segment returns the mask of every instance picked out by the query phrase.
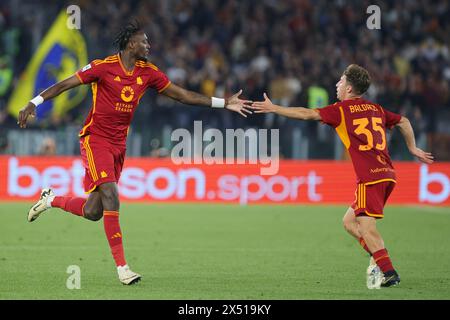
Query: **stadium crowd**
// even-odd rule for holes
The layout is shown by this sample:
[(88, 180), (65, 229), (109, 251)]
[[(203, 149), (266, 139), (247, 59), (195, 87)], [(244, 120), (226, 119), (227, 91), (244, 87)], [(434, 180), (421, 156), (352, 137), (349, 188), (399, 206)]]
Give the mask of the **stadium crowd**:
[[(412, 120), (418, 140), (430, 145), (435, 132), (449, 133), (450, 109), (450, 55), (449, 51), (450, 35), (450, 7), (448, 1), (430, 1), (406, 0), (377, 2), (381, 10), (381, 29), (370, 30), (366, 26), (368, 1), (255, 0), (239, 1), (178, 0), (154, 1), (80, 0), (75, 2), (80, 6), (82, 14), (82, 31), (86, 38), (90, 60), (116, 53), (113, 43), (114, 33), (128, 20), (135, 16), (145, 27), (151, 44), (151, 61), (164, 71), (174, 83), (208, 95), (227, 96), (242, 88), (246, 99), (261, 100), (264, 91), (278, 104), (294, 106), (320, 107), (335, 102), (335, 85), (345, 67), (351, 63), (359, 63), (370, 71), (373, 83), (367, 96), (388, 109), (405, 114)], [(281, 152), (286, 158), (291, 156), (289, 141), (294, 128), (299, 128), (312, 140), (310, 157), (331, 157), (319, 151), (327, 148), (313, 146), (332, 145), (327, 139), (320, 141), (318, 126), (262, 115), (252, 115), (247, 120), (224, 110), (216, 112), (203, 108), (189, 108), (152, 92), (144, 96), (135, 115), (133, 130), (148, 133), (149, 139), (159, 139), (164, 126), (192, 128), (194, 120), (204, 120), (204, 126), (219, 128), (281, 128)], [(36, 47), (58, 12), (67, 3), (47, 4), (48, 10), (40, 10), (38, 15), (23, 14), (23, 9), (33, 13), (33, 6), (40, 5), (32, 1), (21, 1), (19, 16), (12, 5), (2, 4), (0, 8), (0, 126), (5, 128), (15, 126), (15, 119), (7, 115), (5, 108), (8, 97)], [(82, 124), (90, 107), (89, 95), (80, 107), (74, 109), (63, 118), (40, 124), (49, 127), (63, 126), (69, 123)], [(394, 159), (403, 157), (394, 149), (390, 149)]]

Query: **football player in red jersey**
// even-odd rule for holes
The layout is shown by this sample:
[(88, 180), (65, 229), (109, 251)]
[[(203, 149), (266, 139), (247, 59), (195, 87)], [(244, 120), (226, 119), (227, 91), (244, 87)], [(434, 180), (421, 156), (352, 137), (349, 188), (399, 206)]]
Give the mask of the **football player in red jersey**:
[(343, 219), (344, 228), (359, 241), (361, 245), (371, 256), (370, 263), (367, 273), (367, 284), (368, 288), (388, 287), (400, 283), (400, 278), (393, 266), (381, 236), (376, 227), (376, 220), (383, 218), (383, 208), (395, 185), (395, 172), (388, 151), (386, 137), (386, 130), (396, 126), (400, 129), (411, 154), (424, 163), (430, 164), (434, 161), (431, 154), (416, 147), (414, 134), (411, 124), (407, 118), (389, 111), (377, 104), (361, 98), (370, 85), (370, 78), (368, 72), (358, 65), (352, 64), (347, 67), (336, 85), (338, 102), (332, 105), (317, 109), (311, 109), (299, 107), (283, 107), (273, 104), (264, 92), (265, 101), (254, 102), (250, 108), (256, 113), (267, 113), (272, 112), (279, 115), (301, 120), (313, 120), (320, 121), (333, 127), (336, 131), (350, 155), (357, 178), (356, 199), (347, 211)]
[(118, 53), (101, 60), (95, 60), (68, 78), (48, 88), (28, 103), (19, 113), (18, 125), (25, 129), (28, 117), (35, 115), (36, 107), (43, 102), (53, 98), (65, 91), (83, 84), (91, 84), (93, 99), (92, 107), (84, 126), (79, 134), (81, 155), (85, 169), (84, 187), (89, 198), (55, 196), (51, 189), (43, 189), (39, 201), (29, 210), (28, 221), (34, 221), (43, 212), (53, 206), (93, 221), (98, 221), (103, 217), (105, 231), (117, 269), (120, 281), (124, 284), (132, 284), (140, 280), (141, 276), (130, 270), (125, 259), (122, 241), (122, 234), (119, 223), (119, 201), (118, 184), (126, 152), (126, 138), (131, 121), (140, 99), (147, 89), (151, 88), (168, 97), (186, 104), (217, 108), (224, 108), (238, 113), (245, 117), (250, 111), (247, 107), (250, 101), (239, 99), (242, 89), (227, 99), (206, 96), (182, 88), (170, 82), (166, 75), (154, 65), (146, 61), (151, 48), (146, 35), (137, 22), (127, 24), (118, 35), (115, 42), (119, 48)]

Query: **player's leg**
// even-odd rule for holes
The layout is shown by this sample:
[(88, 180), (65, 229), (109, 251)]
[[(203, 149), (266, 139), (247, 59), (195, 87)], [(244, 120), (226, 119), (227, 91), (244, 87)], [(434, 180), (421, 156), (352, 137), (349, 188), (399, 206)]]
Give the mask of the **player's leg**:
[(87, 219), (92, 221), (96, 221), (100, 220), (103, 216), (103, 206), (101, 196), (100, 194), (97, 190), (90, 193), (88, 198), (84, 206), (83, 211), (83, 216)]
[(43, 212), (50, 208), (59, 208), (65, 211), (92, 221), (97, 221), (101, 219), (103, 215), (103, 209), (100, 194), (96, 191), (90, 193), (88, 198), (55, 196), (51, 189), (43, 189), (39, 201), (30, 208), (28, 215), (28, 221), (32, 222), (38, 218)]
[[(125, 260), (122, 241), (122, 234), (119, 222), (119, 212), (120, 206), (118, 188), (117, 184), (119, 180), (125, 153), (125, 145), (123, 147), (112, 145), (107, 141), (100, 137), (91, 135), (84, 137), (80, 140), (80, 146), (81, 154), (86, 171), (84, 182), (84, 187), (87, 192), (94, 190), (98, 192), (91, 197), (94, 200), (100, 199), (102, 211), (104, 228), (107, 239), (115, 262), (116, 263), (120, 281), (125, 284), (132, 284), (140, 279), (140, 275), (132, 272), (128, 267)], [(91, 208), (94, 214), (92, 217), (96, 219), (101, 217), (97, 211), (101, 207), (93, 200)], [(118, 153), (122, 154), (118, 162)]]
[(372, 217), (364, 216), (357, 216), (356, 219), (358, 223), (359, 233), (365, 242), (370, 252), (375, 252), (384, 248), (384, 243), (382, 238), (376, 227), (376, 219)]
[(383, 275), (380, 270), (377, 266), (368, 247), (360, 233), (359, 228), (358, 222), (356, 218), (354, 209), (350, 206), (343, 218), (343, 225), (346, 231), (355, 238), (356, 238), (361, 246), (370, 256), (369, 265), (366, 272), (367, 280), (367, 286), (369, 289), (378, 288), (380, 287)]
[(356, 216), (355, 209), (358, 208), (359, 200), (359, 185), (358, 185), (355, 192), (355, 200), (349, 208), (343, 218), (343, 225), (345, 230), (350, 234), (357, 239), (363, 249), (371, 255), (371, 253), (366, 244), (359, 231), (358, 220), (357, 222)]
[(28, 221), (31, 222), (37, 219), (42, 213), (48, 209), (53, 207), (60, 208), (65, 211), (73, 214), (79, 216), (83, 216), (83, 208), (86, 202), (86, 198), (76, 197), (67, 197), (55, 196), (54, 192), (50, 188), (46, 188), (41, 191), (39, 200), (31, 207), (28, 213)]
[(357, 218), (356, 220), (355, 212), (353, 208), (349, 207), (346, 213), (343, 218), (343, 225), (345, 230), (351, 235), (356, 238), (364, 250), (370, 254), (372, 254), (371, 253), (366, 244), (363, 238), (360, 233)]
[[(373, 287), (397, 285), (400, 281), (400, 278), (394, 268), (388, 252), (384, 246), (384, 242), (376, 227), (376, 219), (372, 217), (362, 216), (357, 217), (359, 224), (361, 234), (373, 254), (372, 255), (374, 261), (383, 274), (383, 278), (378, 278), (377, 271), (369, 265), (368, 272), (368, 287), (371, 288), (370, 283), (372, 282), (377, 283)], [(373, 272), (375, 274), (370, 274), (369, 272)]]
[(393, 189), (394, 184), (390, 182), (384, 182), (372, 185), (365, 185), (362, 189), (362, 201), (360, 201), (361, 209), (357, 211), (357, 218), (360, 233), (372, 254), (374, 260), (377, 265), (384, 274), (384, 279), (380, 286), (389, 286), (398, 284), (400, 282), (400, 278), (394, 268), (389, 255), (384, 245), (383, 239), (376, 226), (377, 219), (383, 218), (383, 209), (386, 201)]
[(119, 211), (120, 205), (117, 184), (113, 182), (109, 182), (102, 184), (98, 187), (101, 198), (103, 208), (104, 226), (105, 231), (111, 250), (112, 254), (117, 266), (127, 265), (124, 256), (122, 241), (122, 235), (119, 222)]
[(355, 212), (354, 212), (353, 208), (349, 207), (345, 214), (343, 218), (343, 224), (344, 228), (347, 232), (358, 240), (359, 240), (361, 236), (359, 232), (358, 223), (355, 216)]
[(98, 187), (102, 202), (103, 208), (103, 212), (104, 230), (114, 259), (117, 267), (120, 281), (125, 284), (132, 284), (140, 280), (141, 276), (138, 274), (131, 271), (126, 262), (124, 254), (122, 238), (122, 234), (119, 222), (119, 215), (120, 203), (117, 183), (112, 182), (108, 182), (102, 184)]

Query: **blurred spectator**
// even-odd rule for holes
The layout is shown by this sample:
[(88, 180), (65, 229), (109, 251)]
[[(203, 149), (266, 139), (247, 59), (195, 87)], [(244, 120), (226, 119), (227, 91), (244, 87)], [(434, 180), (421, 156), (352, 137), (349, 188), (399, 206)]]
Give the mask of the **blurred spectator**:
[(161, 147), (161, 144), (159, 139), (153, 138), (150, 143), (151, 148), (150, 153), (150, 157), (161, 158), (168, 157), (169, 155), (169, 151), (165, 148)]
[(9, 147), (6, 133), (4, 129), (2, 128), (0, 128), (0, 154), (4, 154), (4, 153), (8, 152), (8, 147)]
[(43, 139), (41, 145), (39, 149), (39, 155), (48, 156), (52, 156), (56, 155), (56, 143), (54, 139), (49, 137)]
[(6, 96), (5, 95), (9, 89), (11, 84), (13, 75), (13, 71), (7, 56), (2, 56), (4, 57), (0, 57), (0, 97)]
[[(366, 26), (368, 1), (316, 0), (250, 0), (246, 1), (180, 0), (153, 1), (136, 0), (125, 2), (117, 0), (71, 1), (80, 6), (82, 10), (82, 31), (86, 37), (91, 60), (112, 54), (117, 51), (112, 45), (114, 33), (134, 15), (145, 25), (151, 46), (150, 60), (167, 73), (173, 82), (210, 95), (228, 95), (242, 88), (246, 99), (262, 99), (263, 92), (268, 92), (275, 101), (285, 105), (305, 103), (310, 107), (318, 107), (336, 101), (335, 85), (346, 66), (351, 63), (361, 64), (371, 72), (372, 83), (368, 97), (394, 112), (412, 110), (415, 128), (431, 142), (443, 118), (447, 123), (450, 107), (450, 57), (449, 46), (450, 24), (450, 1), (433, 1), (405, 0), (376, 2), (381, 7), (382, 21), (380, 30), (368, 30)], [(207, 117), (209, 123), (219, 128), (252, 126), (274, 128), (281, 128), (285, 124), (274, 117), (254, 115), (244, 120), (235, 115), (194, 108), (187, 108), (149, 93), (142, 101), (136, 113), (135, 132), (151, 131), (154, 138), (158, 135), (154, 132), (164, 124), (187, 127), (192, 126), (193, 121)], [(31, 0), (8, 0), (10, 6), (0, 6), (0, 43), (13, 43), (18, 36), (23, 47), (19, 50), (8, 49), (11, 60), (20, 63), (13, 63), (15, 82), (23, 70), (23, 61), (29, 61), (31, 54), (52, 22), (54, 15), (67, 2), (57, 1), (47, 4), (43, 11), (41, 5)], [(80, 108), (61, 122), (51, 121), (55, 128), (76, 121), (80, 126), (91, 105), (90, 99), (86, 99)], [(21, 13), (25, 9), (44, 15), (42, 20)], [(313, 136), (317, 127), (311, 125), (303, 136)], [(14, 55), (29, 55), (18, 60)], [(288, 138), (280, 143), (290, 143)], [(13, 31), (20, 30), (20, 37)], [(31, 37), (33, 41), (22, 41)]]

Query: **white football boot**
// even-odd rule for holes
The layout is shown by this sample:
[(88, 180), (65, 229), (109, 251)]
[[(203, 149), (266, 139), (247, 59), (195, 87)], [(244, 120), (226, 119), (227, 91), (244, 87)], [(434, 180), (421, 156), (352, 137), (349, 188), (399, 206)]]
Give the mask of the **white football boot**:
[(28, 213), (28, 217), (27, 218), (29, 222), (36, 220), (39, 216), (41, 214), (48, 209), (51, 208), (50, 203), (53, 199), (55, 195), (51, 188), (47, 188), (46, 189), (42, 189), (39, 201), (33, 205), (30, 209)]
[(119, 281), (125, 285), (131, 285), (140, 281), (141, 277), (142, 276), (130, 270), (129, 266), (127, 265), (123, 265), (125, 266), (121, 266), (117, 267), (117, 271), (119, 276)]
[(383, 273), (377, 265), (372, 256), (370, 259), (369, 265), (367, 269), (367, 288), (370, 289), (380, 289), (382, 281), (384, 276)]

